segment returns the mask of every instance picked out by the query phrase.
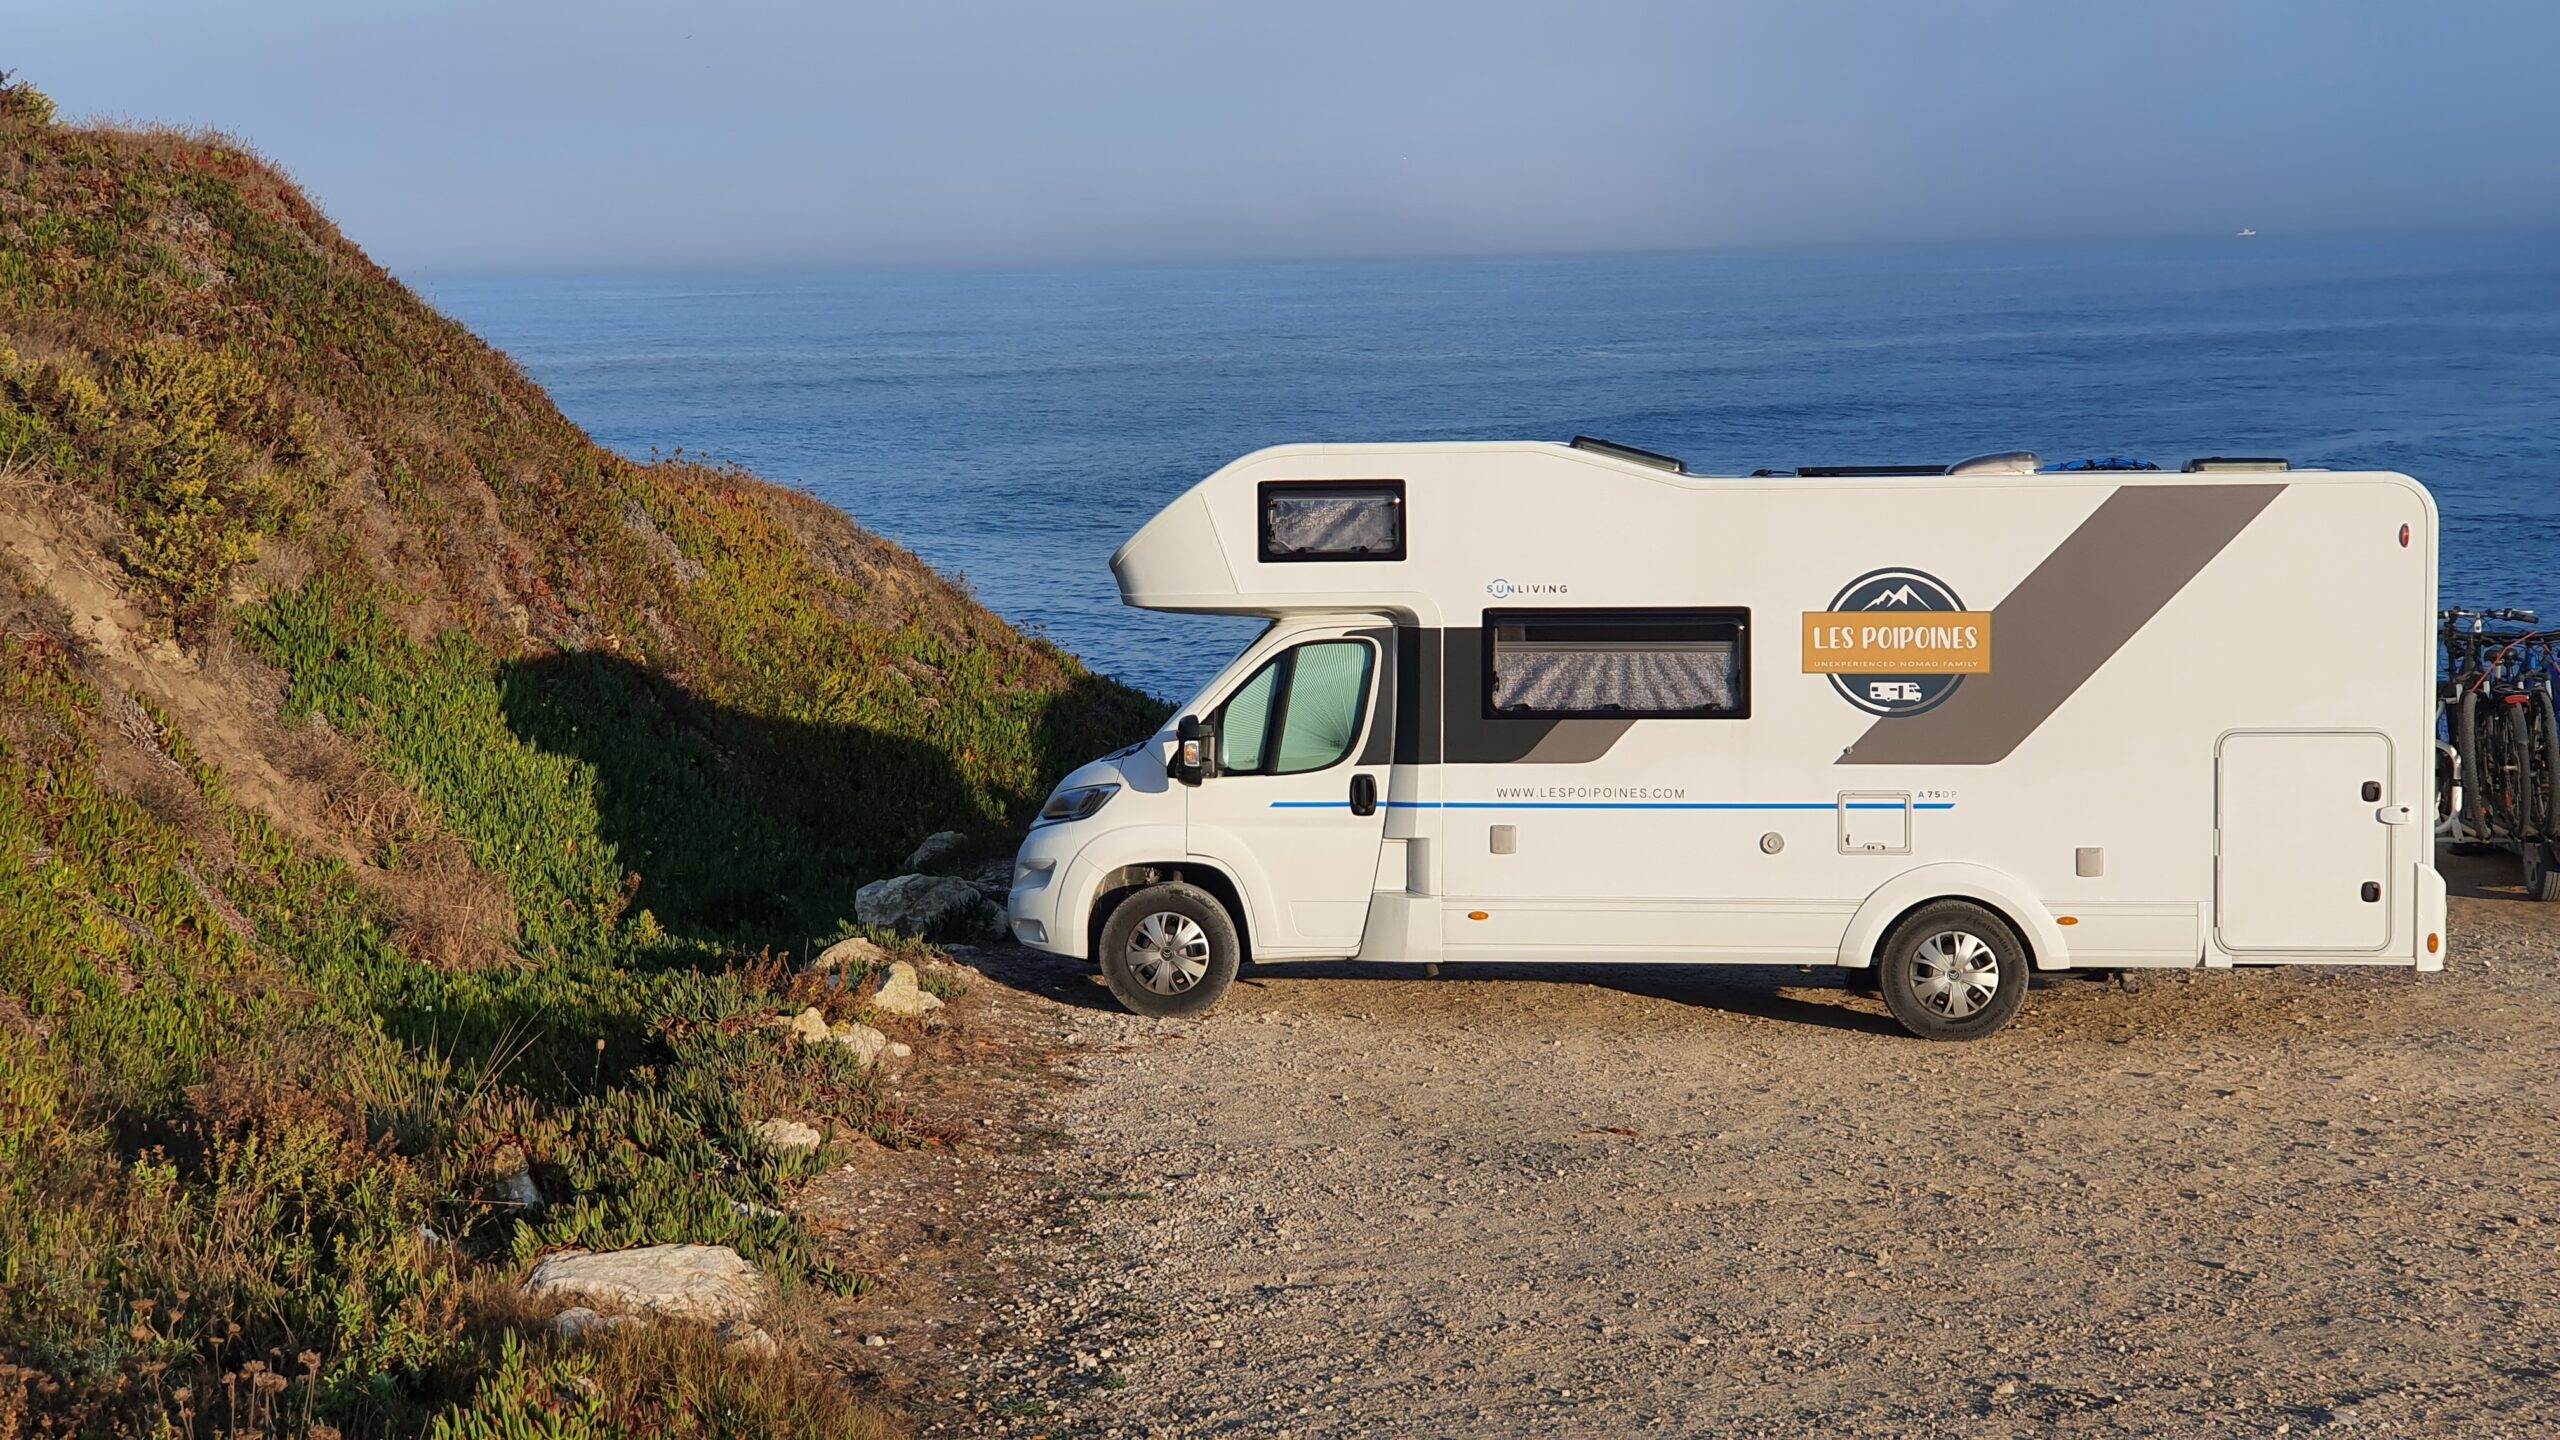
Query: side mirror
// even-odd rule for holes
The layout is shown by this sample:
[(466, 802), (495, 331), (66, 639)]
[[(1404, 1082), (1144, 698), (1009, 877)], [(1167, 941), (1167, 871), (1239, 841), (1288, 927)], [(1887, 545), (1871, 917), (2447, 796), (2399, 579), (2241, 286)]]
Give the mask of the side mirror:
[(1184, 715), (1177, 723), (1177, 748), (1169, 770), (1170, 775), (1184, 785), (1196, 786), (1206, 777), (1208, 748), (1207, 728), (1197, 715)]

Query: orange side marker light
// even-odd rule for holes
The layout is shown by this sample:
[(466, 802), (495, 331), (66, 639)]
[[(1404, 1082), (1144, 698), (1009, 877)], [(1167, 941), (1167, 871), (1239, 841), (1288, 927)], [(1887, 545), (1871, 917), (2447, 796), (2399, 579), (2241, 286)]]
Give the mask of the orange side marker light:
[(1484, 921), (1490, 918), (1488, 913), (1481, 911), (1473, 911), (1469, 913), (1468, 918), (1473, 921)]

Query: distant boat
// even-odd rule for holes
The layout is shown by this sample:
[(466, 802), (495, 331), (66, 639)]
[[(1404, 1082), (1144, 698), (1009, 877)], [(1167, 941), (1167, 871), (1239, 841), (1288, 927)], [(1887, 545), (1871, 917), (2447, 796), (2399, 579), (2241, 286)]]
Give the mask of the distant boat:
[(2237, 233), (2237, 238), (2247, 238), (2257, 236), (2258, 232), (2253, 228), (2244, 228)]

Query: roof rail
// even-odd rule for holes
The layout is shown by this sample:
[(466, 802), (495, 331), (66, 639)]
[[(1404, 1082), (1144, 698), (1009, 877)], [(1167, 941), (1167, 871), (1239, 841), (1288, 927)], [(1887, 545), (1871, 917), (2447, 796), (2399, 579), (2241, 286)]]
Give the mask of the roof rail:
[(1575, 435), (1570, 442), (1570, 447), (1684, 475), (1689, 473), (1683, 460), (1666, 454), (1585, 435)]
[(1801, 467), (1794, 473), (1800, 477), (1814, 478), (1917, 476), (1938, 476), (1946, 473), (1946, 467), (1939, 465), (1887, 465), (1810, 466)]
[(2217, 456), (2192, 458), (2182, 467), (2185, 473), (2245, 472), (2252, 471), (2288, 471), (2292, 468), (2288, 459), (2277, 457), (2226, 457)]

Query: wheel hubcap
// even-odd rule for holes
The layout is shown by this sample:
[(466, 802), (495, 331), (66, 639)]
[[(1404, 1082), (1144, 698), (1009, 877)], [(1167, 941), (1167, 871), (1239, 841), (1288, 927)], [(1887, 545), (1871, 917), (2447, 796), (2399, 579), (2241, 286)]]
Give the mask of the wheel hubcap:
[(1173, 912), (1157, 912), (1143, 918), (1133, 930), (1124, 955), (1131, 974), (1150, 991), (1164, 995), (1181, 994), (1196, 985), (1209, 969), (1210, 942), (1203, 928), (1191, 917)]
[(1932, 936), (1921, 944), (1914, 959), (1914, 987), (1921, 1002), (1935, 1013), (1950, 1019), (1964, 1019), (1977, 1013), (1990, 1004), (2002, 981), (1997, 952), (1981, 938), (1963, 931), (1946, 931)]

